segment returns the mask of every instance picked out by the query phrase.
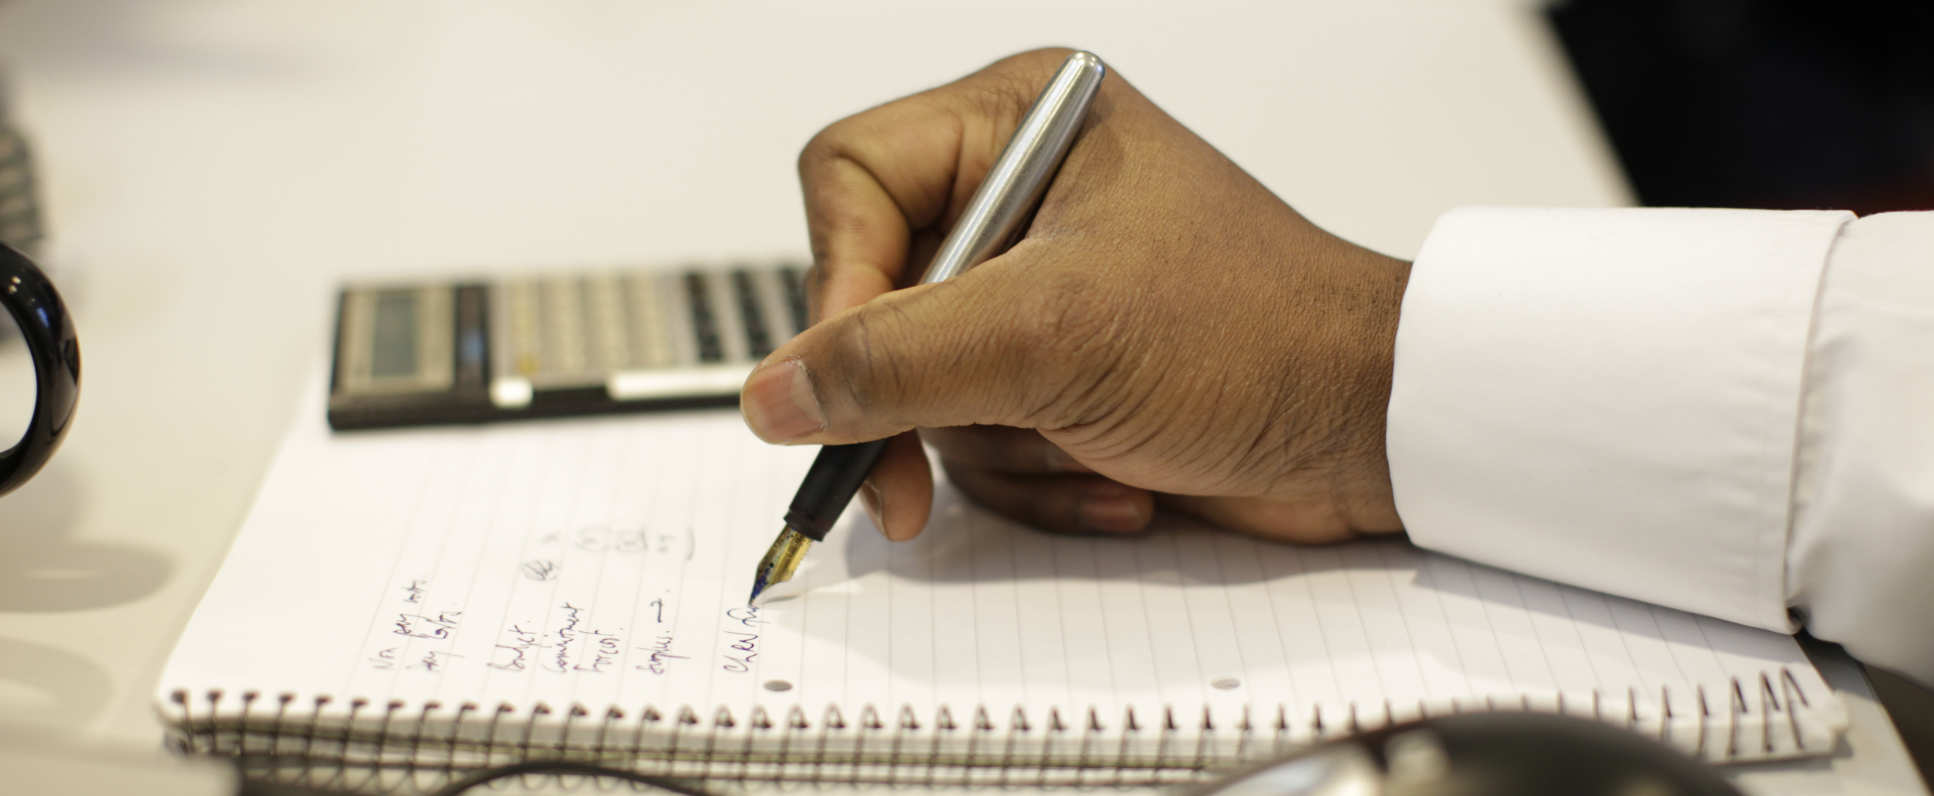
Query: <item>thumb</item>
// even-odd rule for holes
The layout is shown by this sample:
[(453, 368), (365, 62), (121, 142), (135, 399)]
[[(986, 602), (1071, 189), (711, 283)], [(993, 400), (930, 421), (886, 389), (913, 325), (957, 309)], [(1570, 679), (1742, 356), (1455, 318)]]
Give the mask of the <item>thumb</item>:
[(1052, 327), (1034, 312), (1044, 303), (1020, 288), (1009, 275), (1025, 268), (1011, 252), (950, 281), (889, 292), (818, 323), (771, 354), (747, 380), (741, 394), (741, 410), (750, 429), (767, 442), (841, 444), (884, 438), (912, 428), (989, 424), (1030, 427), (1038, 421), (1026, 407), (1043, 405), (1034, 397), (1057, 392), (1038, 375), (1051, 374), (1063, 379), (1073, 370), (1069, 363), (1050, 363), (1051, 351), (1067, 347), (1042, 345), (1043, 330)]

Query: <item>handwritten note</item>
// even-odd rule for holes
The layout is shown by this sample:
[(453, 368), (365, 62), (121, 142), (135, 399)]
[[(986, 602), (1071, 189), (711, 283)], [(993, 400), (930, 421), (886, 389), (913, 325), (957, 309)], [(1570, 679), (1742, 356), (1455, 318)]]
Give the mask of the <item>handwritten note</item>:
[(730, 413), (696, 413), (442, 431), (332, 436), (310, 428), (291, 437), (247, 524), (163, 677), (166, 686), (358, 697), (372, 704), (655, 706), (709, 713), (718, 706), (827, 707), (967, 716), (980, 706), (1003, 715), (1120, 716), (1129, 707), (1155, 717), (1176, 706), (1220, 716), (1291, 714), (1344, 721), (1354, 709), (1416, 713), (1420, 705), (1582, 694), (1616, 710), (1694, 712), (1697, 689), (1787, 666), (1812, 687), (1817, 678), (1790, 639), (1467, 564), (1391, 542), (1305, 548), (1267, 543), (1171, 520), (1140, 538), (1081, 538), (1046, 535), (1001, 520), (941, 485), (930, 529), (915, 542), (890, 545), (854, 511), (812, 553), (796, 578), (756, 609), (744, 605), (752, 566), (769, 542), (812, 452), (759, 445)]

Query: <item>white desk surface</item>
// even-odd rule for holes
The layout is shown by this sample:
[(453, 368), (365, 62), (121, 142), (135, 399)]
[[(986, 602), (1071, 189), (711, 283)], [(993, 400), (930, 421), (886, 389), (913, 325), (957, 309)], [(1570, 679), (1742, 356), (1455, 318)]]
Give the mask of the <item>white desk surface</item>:
[[(1465, 203), (1600, 206), (1630, 202), (1615, 164), (1541, 19), (1521, 1), (1407, 2), (982, 2), (927, 6), (884, 0), (797, 2), (256, 2), (116, 0), (0, 1), (0, 72), (12, 87), (11, 113), (38, 145), (53, 239), (45, 258), (77, 319), (86, 363), (79, 419), (64, 448), (37, 479), (0, 503), (0, 721), (104, 749), (153, 750), (161, 729), (149, 702), (157, 671), (235, 532), (308, 375), (326, 354), (333, 288), (343, 276), (797, 255), (806, 247), (792, 165), (798, 147), (819, 127), (857, 109), (961, 75), (1002, 54), (1047, 43), (1086, 46), (1321, 225), (1393, 255), (1413, 255), (1437, 213)], [(1834, 759), (1743, 772), (1753, 790), (1817, 793), (1915, 790), (1920, 783), (1856, 667), (1841, 660), (1837, 676), (1856, 718), (1849, 751)]]

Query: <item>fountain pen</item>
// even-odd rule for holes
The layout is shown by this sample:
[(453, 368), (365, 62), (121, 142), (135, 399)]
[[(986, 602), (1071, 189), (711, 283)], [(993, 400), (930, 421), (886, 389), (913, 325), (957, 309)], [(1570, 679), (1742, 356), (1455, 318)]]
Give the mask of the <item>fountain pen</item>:
[[(1038, 97), (935, 254), (920, 283), (942, 282), (1007, 249), (1019, 236), (1076, 137), (1105, 75), (1105, 64), (1094, 54), (1080, 50), (1070, 55)], [(823, 446), (807, 473), (784, 518), (784, 527), (756, 568), (748, 604), (752, 604), (767, 588), (790, 579), (813, 542), (823, 541), (881, 454), (885, 439), (855, 444)]]

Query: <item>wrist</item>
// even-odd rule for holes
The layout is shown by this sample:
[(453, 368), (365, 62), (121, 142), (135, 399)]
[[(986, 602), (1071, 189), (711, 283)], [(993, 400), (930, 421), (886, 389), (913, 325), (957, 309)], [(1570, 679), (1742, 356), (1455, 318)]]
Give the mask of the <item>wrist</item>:
[(1332, 485), (1340, 513), (1351, 530), (1364, 533), (1397, 532), (1403, 528), (1395, 507), (1386, 442), (1388, 411), (1393, 378), (1396, 334), (1412, 263), (1361, 249), (1362, 261), (1354, 272), (1360, 279), (1362, 300), (1356, 349), (1346, 354), (1353, 367), (1353, 389), (1344, 414), (1353, 437), (1348, 465), (1338, 468)]

